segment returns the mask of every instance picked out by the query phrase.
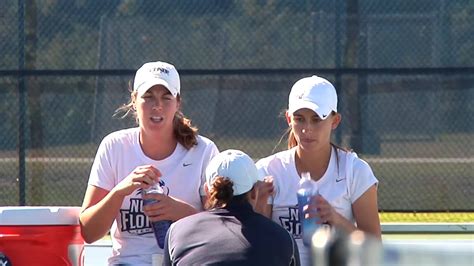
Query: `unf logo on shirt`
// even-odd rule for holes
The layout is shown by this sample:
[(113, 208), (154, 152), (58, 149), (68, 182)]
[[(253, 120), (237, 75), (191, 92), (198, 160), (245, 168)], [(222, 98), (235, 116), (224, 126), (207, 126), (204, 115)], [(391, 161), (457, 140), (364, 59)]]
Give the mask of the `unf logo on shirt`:
[(298, 207), (294, 206), (296, 207), (289, 207), (288, 210), (288, 217), (282, 216), (279, 217), (281, 225), (284, 228), (293, 235), (295, 239), (298, 239), (302, 237), (301, 235), (302, 231), (301, 228), (301, 224), (299, 220), (299, 214)]
[(142, 235), (152, 232), (152, 228), (148, 217), (144, 214), (143, 209), (143, 200), (140, 198), (130, 198), (130, 209), (120, 209), (121, 221), (121, 225), (120, 227), (122, 232), (126, 231), (132, 234)]
[[(131, 234), (141, 235), (151, 233), (153, 232), (148, 216), (145, 215), (143, 211), (143, 201), (141, 197), (141, 190), (138, 190), (136, 194), (137, 198), (130, 198), (130, 205), (129, 209), (120, 209), (120, 230), (123, 232), (127, 232)], [(167, 196), (169, 193), (169, 188), (166, 186), (164, 181), (160, 180), (159, 183)]]

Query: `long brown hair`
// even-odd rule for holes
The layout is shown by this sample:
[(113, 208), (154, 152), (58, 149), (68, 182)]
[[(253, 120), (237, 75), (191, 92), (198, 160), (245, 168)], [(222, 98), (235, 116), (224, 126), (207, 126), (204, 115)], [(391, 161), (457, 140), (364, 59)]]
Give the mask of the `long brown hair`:
[[(197, 127), (193, 126), (190, 119), (186, 118), (182, 112), (179, 109), (175, 114), (173, 121), (173, 128), (174, 134), (178, 142), (182, 145), (188, 150), (197, 144), (197, 139), (198, 131)], [(130, 100), (128, 103), (121, 106), (115, 111), (114, 116), (118, 116), (120, 113), (124, 113), (119, 117), (123, 118), (129, 115), (133, 116), (137, 124), (139, 123), (135, 107), (135, 103), (137, 95), (137, 92), (132, 89), (130, 81), (129, 86), (130, 96)], [(181, 101), (180, 95), (177, 95), (177, 100)]]

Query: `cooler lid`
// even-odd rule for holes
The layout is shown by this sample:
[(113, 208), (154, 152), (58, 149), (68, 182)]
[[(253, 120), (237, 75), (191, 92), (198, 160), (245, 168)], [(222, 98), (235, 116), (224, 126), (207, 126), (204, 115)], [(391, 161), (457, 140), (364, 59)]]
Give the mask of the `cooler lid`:
[(80, 207), (58, 207), (36, 206), (18, 206), (14, 207), (0, 207), (0, 225), (49, 225), (79, 225), (79, 219)]

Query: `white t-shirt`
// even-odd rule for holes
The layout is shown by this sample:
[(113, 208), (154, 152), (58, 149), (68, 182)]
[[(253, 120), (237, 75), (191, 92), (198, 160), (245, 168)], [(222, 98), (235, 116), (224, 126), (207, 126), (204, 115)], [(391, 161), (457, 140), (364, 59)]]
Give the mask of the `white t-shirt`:
[[(179, 142), (173, 153), (168, 157), (160, 161), (152, 160), (144, 154), (139, 143), (139, 128), (130, 128), (111, 133), (103, 139), (99, 147), (90, 173), (89, 184), (109, 191), (132, 172), (137, 166), (146, 165), (151, 165), (157, 168), (162, 174), (160, 180), (164, 181), (165, 185), (168, 189), (169, 195), (184, 201), (188, 203), (198, 210), (202, 210), (201, 195), (205, 195), (203, 188), (205, 181), (205, 168), (212, 157), (219, 153), (216, 145), (210, 140), (201, 136), (197, 137), (198, 144), (187, 151)], [(142, 200), (137, 190), (125, 198), (111, 228), (111, 234), (113, 249), (113, 255), (109, 259), (109, 264), (151, 265), (152, 257), (163, 253), (163, 249), (159, 248), (156, 241), (149, 221), (142, 209)]]
[[(274, 180), (275, 196), (268, 201), (272, 205), (272, 220), (280, 225), (293, 235), (298, 245), (302, 265), (309, 265), (310, 261), (310, 252), (309, 248), (303, 245), (297, 200), (297, 193), (300, 177), (297, 172), (295, 163), (296, 147), (291, 149), (283, 151), (259, 160), (256, 164), (260, 174), (265, 176), (269, 175), (273, 176)], [(352, 152), (346, 152), (337, 148), (338, 161), (336, 157), (336, 149), (332, 148), (330, 161), (327, 169), (323, 176), (316, 182), (321, 196), (326, 199), (333, 208), (351, 222), (355, 223), (352, 211), (352, 204), (366, 191), (372, 186), (378, 182), (369, 165)]]

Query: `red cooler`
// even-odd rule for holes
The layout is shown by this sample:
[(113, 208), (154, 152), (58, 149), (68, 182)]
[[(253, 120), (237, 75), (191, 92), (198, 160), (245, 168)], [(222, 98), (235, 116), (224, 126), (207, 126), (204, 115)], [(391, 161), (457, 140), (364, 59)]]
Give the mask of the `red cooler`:
[(0, 265), (11, 266), (50, 265), (54, 266), (58, 265), (79, 266), (83, 266), (83, 252), (84, 242), (81, 236), (78, 217), (80, 211), (80, 207), (0, 207)]

